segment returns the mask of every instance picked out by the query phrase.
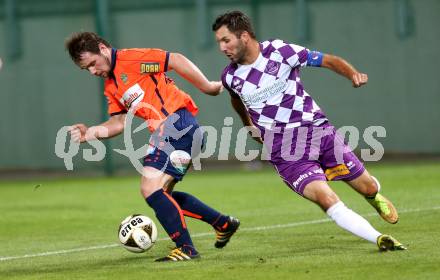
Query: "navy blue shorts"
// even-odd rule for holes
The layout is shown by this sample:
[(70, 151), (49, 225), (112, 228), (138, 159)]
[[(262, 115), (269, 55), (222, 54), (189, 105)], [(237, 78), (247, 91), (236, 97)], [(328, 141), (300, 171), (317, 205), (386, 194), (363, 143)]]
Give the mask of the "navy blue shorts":
[(195, 118), (187, 109), (180, 109), (169, 116), (153, 134), (150, 139), (149, 148), (143, 162), (143, 166), (152, 167), (172, 176), (176, 181), (180, 181), (186, 173), (191, 163), (191, 159), (199, 154), (203, 145), (203, 135)]

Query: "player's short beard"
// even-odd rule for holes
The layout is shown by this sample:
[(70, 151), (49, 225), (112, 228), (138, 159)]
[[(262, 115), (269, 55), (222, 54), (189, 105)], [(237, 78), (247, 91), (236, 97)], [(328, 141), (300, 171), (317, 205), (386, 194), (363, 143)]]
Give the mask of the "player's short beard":
[(108, 56), (102, 55), (104, 57), (109, 68), (108, 72), (107, 70), (106, 73), (106, 77), (104, 78), (108, 78), (110, 74), (111, 70), (111, 63), (110, 58), (106, 57)]
[(104, 55), (103, 55), (108, 65), (111, 66), (111, 63), (110, 58)]
[(236, 55), (235, 62), (239, 64), (243, 64), (243, 63), (245, 59), (246, 51), (246, 47), (242, 41), (240, 39), (239, 42), (237, 46), (237, 51)]

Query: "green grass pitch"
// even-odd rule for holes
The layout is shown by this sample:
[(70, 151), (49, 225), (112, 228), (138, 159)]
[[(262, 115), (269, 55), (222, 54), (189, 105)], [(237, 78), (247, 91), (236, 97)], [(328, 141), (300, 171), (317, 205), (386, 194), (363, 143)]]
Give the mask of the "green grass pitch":
[(375, 245), (347, 233), (328, 220), (323, 212), (316, 206), (290, 191), (272, 169), (268, 168), (261, 171), (201, 172), (192, 171), (176, 189), (190, 192), (217, 209), (241, 219), (241, 228), (226, 248), (219, 250), (214, 247), (214, 233), (210, 226), (196, 220), (186, 218), (195, 243), (202, 257), (199, 261), (176, 263), (153, 263), (154, 259), (168, 253), (172, 245), (159, 225), (159, 241), (151, 250), (143, 254), (130, 253), (118, 245), (117, 230), (120, 221), (126, 216), (133, 213), (141, 213), (151, 217), (157, 222), (152, 211), (139, 196), (139, 177), (93, 178), (73, 178), (0, 182), (0, 279), (214, 279), (440, 279), (440, 163), (424, 163), (371, 164), (367, 166), (370, 172), (379, 178), (383, 188), (382, 193), (392, 200), (400, 212), (400, 222), (395, 225), (386, 224), (363, 199), (345, 184), (338, 182), (330, 183), (347, 206), (365, 216), (380, 232), (389, 233), (408, 246), (408, 251), (379, 253)]

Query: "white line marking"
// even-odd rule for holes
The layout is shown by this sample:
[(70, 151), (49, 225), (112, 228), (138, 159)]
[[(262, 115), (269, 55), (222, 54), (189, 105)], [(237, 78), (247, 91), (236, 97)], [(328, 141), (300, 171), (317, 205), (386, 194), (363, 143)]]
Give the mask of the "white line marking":
[[(0, 257), (0, 262), (5, 261), (21, 259), (37, 257), (49, 256), (63, 254), (67, 254), (86, 251), (94, 250), (111, 248), (121, 246), (117, 243), (105, 245), (95, 246), (80, 248), (63, 250), (46, 252), (33, 254), (29, 254), (18, 256)], [(280, 224), (276, 225), (255, 227), (247, 228), (240, 228), (240, 231), (259, 231), (276, 229), (283, 228), (295, 227), (304, 225), (317, 224), (331, 222), (331, 219), (325, 218), (326, 219), (321, 219), (305, 221), (285, 224)], [(425, 211), (440, 210), (440, 206), (436, 206), (431, 208), (421, 209), (420, 208), (414, 209), (410, 209), (400, 210), (399, 213), (411, 213)], [(203, 233), (193, 234), (191, 236), (195, 238), (214, 235), (212, 232), (207, 232)], [(362, 215), (364, 217), (374, 216), (378, 213), (370, 213)], [(168, 236), (167, 238), (160, 238), (156, 241), (162, 241), (169, 240)]]

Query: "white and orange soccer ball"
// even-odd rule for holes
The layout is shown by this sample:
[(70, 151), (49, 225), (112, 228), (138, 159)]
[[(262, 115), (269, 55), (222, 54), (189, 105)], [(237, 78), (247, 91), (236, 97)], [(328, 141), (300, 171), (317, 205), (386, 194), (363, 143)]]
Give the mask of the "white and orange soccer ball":
[(157, 228), (154, 222), (148, 217), (143, 215), (138, 214), (134, 214), (125, 218), (120, 224), (118, 232), (118, 236), (121, 243), (124, 248), (131, 252), (137, 253), (141, 253), (151, 249), (154, 245), (157, 239)]

